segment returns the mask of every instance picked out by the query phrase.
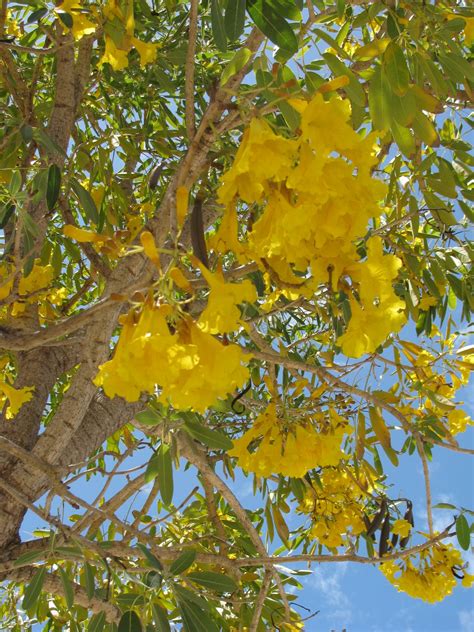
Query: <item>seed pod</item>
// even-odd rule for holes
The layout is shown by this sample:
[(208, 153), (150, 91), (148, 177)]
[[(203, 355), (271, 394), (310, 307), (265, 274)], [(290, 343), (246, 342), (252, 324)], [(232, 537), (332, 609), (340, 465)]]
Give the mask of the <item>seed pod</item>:
[(151, 190), (154, 190), (157, 186), (159, 178), (165, 166), (165, 162), (161, 162), (151, 171), (148, 182), (148, 185)]
[(392, 548), (393, 549), (397, 545), (399, 537), (398, 534), (394, 534), (393, 533), (391, 542)]
[(451, 566), (451, 571), (453, 575), (453, 576), (461, 580), (464, 579), (464, 573), (460, 572), (458, 572), (458, 568), (461, 571), (460, 567), (454, 566), (452, 568)]
[(201, 197), (196, 197), (191, 214), (190, 223), (191, 240), (194, 254), (206, 268), (209, 268), (209, 263), (207, 250), (204, 233), (204, 229), (202, 213), (202, 205), (203, 201)]
[(382, 523), (384, 517), (387, 510), (387, 503), (385, 499), (383, 499), (380, 506), (379, 510), (370, 524), (369, 528), (367, 530), (367, 535), (370, 536), (375, 533), (375, 531), (379, 528)]
[[(371, 524), (369, 519), (364, 513), (363, 518), (367, 533), (371, 527)], [(376, 538), (375, 537), (374, 533), (371, 533), (370, 537), (375, 541)]]
[[(412, 507), (413, 507), (411, 501), (407, 501), (407, 509), (404, 515), (404, 519), (409, 522), (412, 526), (413, 528), (414, 524), (414, 519)], [(410, 538), (410, 534), (408, 534), (408, 535), (400, 540), (400, 546), (402, 549), (406, 547), (408, 543)]]
[(379, 545), (379, 556), (382, 557), (388, 550), (388, 540), (390, 533), (390, 516), (391, 515), (387, 514), (382, 527)]

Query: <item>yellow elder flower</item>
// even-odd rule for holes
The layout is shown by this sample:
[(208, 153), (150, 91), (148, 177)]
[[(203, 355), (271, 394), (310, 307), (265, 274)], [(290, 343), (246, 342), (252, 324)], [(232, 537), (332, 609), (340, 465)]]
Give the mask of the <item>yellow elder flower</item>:
[(249, 280), (245, 280), (241, 283), (226, 283), (221, 268), (213, 273), (203, 266), (199, 266), (203, 275), (210, 287), (210, 291), (207, 305), (200, 317), (197, 324), (202, 331), (212, 334), (232, 332), (240, 326), (240, 311), (237, 306), (245, 302), (253, 303), (256, 299), (257, 295), (254, 285)]
[(392, 533), (398, 535), (402, 538), (404, 538), (408, 536), (412, 528), (411, 523), (404, 519), (398, 519), (393, 522), (392, 528)]
[(98, 386), (102, 386), (109, 397), (120, 396), (130, 401), (137, 401), (142, 392), (154, 393), (158, 384), (162, 387), (161, 400), (183, 410), (190, 409), (202, 412), (232, 391), (242, 386), (248, 378), (248, 369), (242, 365), (247, 359), (237, 345), (225, 346), (210, 335), (201, 331), (190, 317), (183, 317), (177, 324), (175, 333), (171, 333), (166, 318), (171, 314), (168, 306), (156, 306), (146, 303), (139, 315), (132, 311), (122, 319), (123, 328), (113, 358), (99, 367), (99, 372), (93, 382)]
[(99, 67), (108, 62), (114, 70), (124, 70), (128, 65), (128, 54), (130, 47), (126, 49), (118, 48), (111, 37), (105, 35), (105, 50), (103, 55), (98, 64)]
[(33, 386), (16, 389), (4, 381), (0, 381), (0, 397), (3, 405), (7, 399), (9, 403), (6, 412), (6, 419), (12, 419), (18, 412), (22, 406), (32, 398), (32, 393), (36, 388)]
[(386, 302), (378, 306), (373, 305), (362, 308), (356, 301), (351, 299), (350, 301), (352, 316), (346, 331), (337, 341), (342, 348), (343, 353), (349, 357), (357, 358), (365, 354), (374, 352), (378, 346), (384, 342), (390, 334), (399, 331), (406, 321), (403, 311), (406, 303), (397, 299)]
[(68, 13), (71, 17), (73, 22), (71, 29), (74, 39), (78, 40), (87, 35), (94, 33), (96, 29), (96, 25), (89, 21), (85, 15), (83, 14), (81, 4), (76, 0), (64, 0), (60, 6), (56, 7), (56, 11)]
[(154, 62), (156, 59), (158, 47), (158, 43), (144, 42), (134, 37), (131, 40), (133, 45), (138, 52), (140, 57), (140, 64), (143, 68), (146, 64)]
[(448, 412), (447, 416), (449, 432), (453, 435), (455, 435), (465, 431), (468, 426), (474, 426), (474, 421), (467, 413), (460, 409), (456, 409)]
[[(424, 549), (416, 556), (411, 556), (407, 559), (385, 562), (379, 566), (381, 571), (392, 584), (401, 592), (405, 592), (411, 596), (432, 603), (439, 602), (451, 593), (456, 583), (456, 579), (452, 572), (452, 567), (462, 568), (463, 564), (461, 553), (450, 544), (443, 544), (437, 543), (428, 549)], [(468, 576), (464, 585), (470, 585), (472, 577)]]
[(253, 119), (244, 134), (231, 169), (224, 174), (221, 186), (218, 192), (218, 199), (221, 204), (229, 205), (237, 194), (248, 203), (260, 201), (269, 181), (277, 182), (285, 180), (293, 162), (297, 147), (296, 141), (286, 139), (274, 133), (267, 122), (262, 119)]

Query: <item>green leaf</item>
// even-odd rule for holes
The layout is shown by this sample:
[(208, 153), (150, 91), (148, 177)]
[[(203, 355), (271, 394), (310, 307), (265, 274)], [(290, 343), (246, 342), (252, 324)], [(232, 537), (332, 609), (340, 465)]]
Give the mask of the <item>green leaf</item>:
[(146, 546), (140, 543), (137, 543), (137, 548), (139, 548), (145, 556), (152, 567), (162, 572), (163, 568), (163, 567), (160, 561), (149, 550)]
[(135, 415), (135, 419), (144, 425), (155, 426), (162, 422), (162, 418), (159, 413), (149, 407), (147, 410), (140, 412)]
[(170, 625), (168, 619), (167, 611), (160, 605), (156, 603), (152, 603), (152, 610), (153, 620), (155, 624), (157, 632), (170, 632), (171, 630)]
[(192, 602), (180, 600), (178, 601), (178, 605), (183, 621), (183, 630), (187, 632), (218, 632), (218, 629), (214, 622), (210, 617), (208, 613), (203, 610), (196, 604)]
[(67, 605), (68, 609), (71, 609), (74, 603), (74, 591), (72, 583), (67, 573), (63, 568), (59, 568), (60, 576), (63, 587), (65, 600)]
[(405, 95), (399, 96), (393, 92), (390, 93), (389, 98), (390, 114), (393, 122), (394, 119), (400, 126), (407, 126), (412, 124), (419, 110), (418, 109), (416, 99), (414, 94), (412, 91), (408, 91)]
[(359, 106), (364, 107), (366, 103), (366, 95), (355, 74), (339, 59), (334, 55), (326, 52), (323, 56), (334, 76), (346, 75), (349, 79), (349, 84), (343, 88), (350, 100)]
[(144, 479), (146, 483), (148, 483), (155, 479), (159, 475), (158, 462), (158, 455), (154, 454), (149, 461), (144, 475)]
[(460, 514), (456, 521), (456, 533), (459, 544), (464, 550), (468, 550), (470, 545), (470, 531), (468, 523), (466, 518), (464, 514)]
[(456, 508), (456, 506), (449, 503), (438, 503), (433, 506), (434, 509), (446, 509), (455, 510)]
[(118, 632), (142, 632), (143, 628), (140, 620), (137, 614), (134, 611), (130, 610), (123, 613), (118, 625)]
[(466, 83), (466, 79), (473, 80), (473, 70), (469, 62), (462, 57), (453, 53), (447, 53), (444, 55), (439, 55), (439, 60), (448, 77), (458, 83)]
[(16, 559), (13, 563), (14, 566), (21, 566), (28, 565), (33, 562), (45, 557), (45, 552), (41, 550), (42, 551), (31, 551), (23, 554)]
[(438, 146), (440, 141), (437, 131), (431, 120), (422, 112), (418, 111), (412, 124), (412, 129), (417, 137), (428, 146)]
[(222, 9), (219, 0), (211, 0), (211, 24), (214, 41), (218, 49), (222, 52), (226, 52), (227, 48), (227, 40)]
[(25, 589), (22, 604), (22, 609), (26, 611), (30, 610), (31, 608), (35, 606), (43, 587), (46, 576), (46, 568), (44, 565), (42, 568), (38, 569)]
[(218, 593), (233, 592), (237, 589), (237, 584), (233, 579), (226, 575), (221, 574), (209, 571), (198, 571), (187, 574), (186, 579), (190, 580), (208, 589)]
[(439, 408), (443, 410), (448, 411), (452, 410), (456, 407), (454, 403), (450, 400), (444, 396), (439, 393), (432, 391), (428, 389), (423, 389), (423, 391), (430, 400)]
[(87, 219), (96, 224), (98, 224), (99, 220), (99, 215), (94, 201), (89, 192), (74, 178), (70, 178), (70, 182), (71, 186), (79, 201), (85, 213)]
[(41, 145), (51, 154), (57, 153), (65, 157), (66, 157), (66, 154), (62, 148), (56, 143), (40, 128), (33, 128), (33, 138), (37, 143)]
[(219, 431), (209, 429), (197, 422), (189, 420), (185, 421), (184, 429), (190, 436), (211, 448), (216, 449), (229, 450), (233, 447), (233, 443), (226, 435)]
[(59, 168), (56, 164), (51, 164), (48, 170), (47, 182), (46, 199), (48, 210), (52, 211), (58, 199), (60, 190), (61, 180), (61, 172)]
[(243, 31), (245, 23), (246, 0), (233, 0), (228, 2), (225, 14), (225, 30), (230, 41), (234, 41), (239, 38)]
[(104, 628), (106, 621), (106, 617), (105, 612), (102, 611), (94, 615), (90, 620), (87, 628), (87, 632), (102, 632)]
[(368, 93), (369, 110), (372, 122), (373, 128), (384, 131), (389, 129), (391, 120), (390, 111), (390, 98), (391, 94), (387, 79), (381, 66), (378, 64), (370, 82)]
[(232, 58), (224, 69), (220, 81), (221, 85), (225, 85), (233, 76), (243, 68), (251, 56), (251, 51), (247, 48), (244, 47), (239, 49)]
[(146, 600), (145, 595), (137, 593), (130, 592), (119, 594), (116, 598), (117, 602), (121, 608), (125, 608), (140, 607), (146, 605)]
[(402, 96), (406, 94), (408, 90), (410, 77), (408, 68), (404, 54), (399, 45), (396, 42), (392, 41), (388, 44), (383, 56), (383, 66), (391, 88), (393, 92), (399, 96)]
[(391, 125), (391, 130), (393, 138), (396, 143), (404, 155), (409, 158), (415, 154), (416, 149), (414, 137), (410, 129), (406, 127), (400, 125), (394, 120), (392, 120)]
[(22, 185), (22, 180), (21, 175), (19, 171), (15, 169), (12, 171), (10, 181), (8, 186), (8, 190), (11, 196), (15, 196), (19, 192)]
[(73, 26), (73, 19), (70, 13), (58, 11), (57, 14), (60, 19), (67, 28), (71, 29)]
[(390, 434), (389, 430), (386, 425), (379, 407), (369, 406), (369, 416), (373, 430), (377, 439), (384, 448), (391, 448), (391, 443)]
[(247, 11), (258, 28), (275, 44), (281, 49), (288, 58), (298, 51), (298, 40), (292, 28), (282, 16), (268, 0), (248, 0), (247, 5)]
[(95, 574), (93, 566), (86, 562), (84, 569), (85, 577), (84, 576), (85, 582), (85, 587), (88, 598), (90, 599), (94, 597), (95, 591), (94, 576)]
[(178, 575), (182, 573), (188, 569), (193, 563), (195, 559), (196, 555), (196, 551), (193, 549), (187, 549), (171, 564), (169, 568), (169, 572), (173, 575)]
[(164, 503), (167, 506), (171, 504), (173, 496), (173, 469), (170, 451), (170, 446), (162, 443), (157, 453), (157, 462), (158, 476), (161, 496)]

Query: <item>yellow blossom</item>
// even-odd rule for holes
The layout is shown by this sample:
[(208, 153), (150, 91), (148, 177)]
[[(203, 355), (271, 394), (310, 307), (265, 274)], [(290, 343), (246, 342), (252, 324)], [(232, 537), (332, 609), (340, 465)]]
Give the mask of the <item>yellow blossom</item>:
[(6, 411), (6, 419), (12, 419), (17, 414), (21, 407), (33, 397), (34, 386), (29, 386), (18, 389), (15, 388), (4, 381), (0, 381), (0, 401), (4, 404), (8, 399), (8, 405)]
[(460, 409), (454, 409), (456, 410), (449, 411), (447, 415), (448, 425), (449, 432), (453, 435), (458, 434), (465, 431), (468, 426), (474, 426), (474, 420), (464, 411)]
[(140, 64), (142, 68), (147, 64), (154, 62), (156, 58), (158, 47), (157, 43), (148, 42), (144, 42), (134, 37), (132, 39), (132, 43), (135, 48), (138, 52), (140, 57)]
[(392, 528), (392, 533), (398, 535), (403, 538), (407, 537), (410, 532), (412, 527), (411, 523), (404, 519), (398, 519), (393, 522)]
[(105, 63), (109, 63), (114, 70), (122, 70), (128, 66), (128, 53), (131, 48), (123, 49), (116, 46), (112, 38), (106, 35), (105, 38), (105, 51), (98, 63), (99, 67)]
[(94, 33), (96, 29), (96, 25), (89, 21), (83, 12), (83, 8), (78, 0), (64, 0), (56, 9), (55, 11), (64, 12), (70, 15), (72, 19), (72, 25), (71, 29), (74, 39), (78, 40), (87, 35)]
[[(389, 581), (401, 592), (405, 592), (411, 596), (432, 603), (439, 602), (451, 593), (456, 583), (456, 578), (452, 571), (453, 567), (463, 568), (461, 553), (450, 544), (437, 543), (430, 547), (419, 552), (416, 557), (412, 556), (401, 560), (384, 562), (379, 568)], [(467, 578), (463, 585), (469, 586), (472, 581), (468, 574)]]
[(255, 287), (248, 279), (240, 283), (234, 283), (226, 282), (221, 269), (216, 270), (213, 274), (203, 266), (200, 266), (203, 275), (209, 285), (210, 289), (208, 303), (198, 320), (198, 325), (202, 331), (212, 334), (223, 333), (227, 333), (233, 331), (239, 327), (240, 311), (237, 305), (247, 302), (253, 303), (257, 297)]

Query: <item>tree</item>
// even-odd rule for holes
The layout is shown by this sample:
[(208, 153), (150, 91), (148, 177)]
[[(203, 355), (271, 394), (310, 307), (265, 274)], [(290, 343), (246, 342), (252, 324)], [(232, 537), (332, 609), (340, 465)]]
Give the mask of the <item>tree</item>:
[[(466, 112), (474, 94), (468, 48), (473, 44), (474, 12), (454, 2), (235, 0), (154, 0), (65, 1), (55, 8), (39, 0), (4, 0), (0, 13), (1, 106), (0, 219), (4, 237), (1, 267), (2, 419), (0, 437), (0, 571), (3, 582), (3, 630), (25, 630), (36, 621), (51, 630), (169, 630), (171, 621), (187, 630), (298, 630), (306, 625), (287, 588), (300, 585), (281, 565), (342, 560), (376, 565), (395, 588), (434, 603), (472, 579), (459, 548), (469, 549), (471, 511), (446, 504), (444, 530), (434, 531), (429, 461), (441, 450), (473, 454), (456, 436), (472, 424), (457, 395), (474, 366), (474, 352), (466, 325), (474, 308), (469, 171), (472, 161), (464, 131), (473, 125)], [(420, 459), (425, 480), (427, 524), (414, 525), (413, 499), (394, 497), (386, 463), (402, 468), (409, 458)], [(246, 510), (235, 481), (252, 480), (259, 508)], [(49, 528), (20, 539), (20, 527), (27, 511)], [(174, 505), (173, 471), (187, 471), (187, 497)], [(290, 530), (284, 515), (290, 513), (298, 525)]]

